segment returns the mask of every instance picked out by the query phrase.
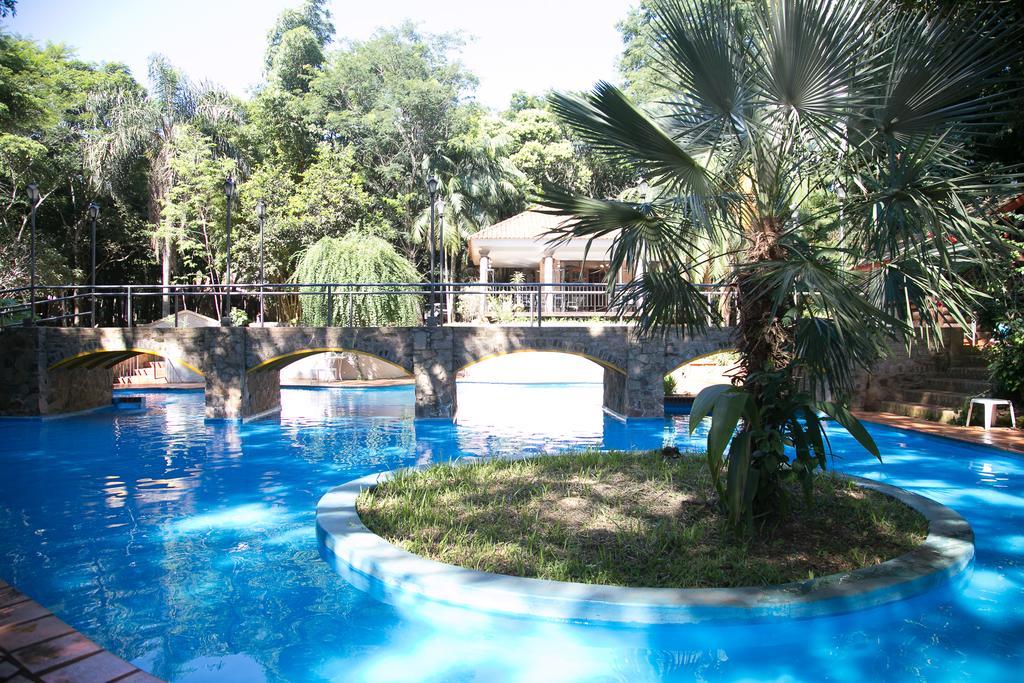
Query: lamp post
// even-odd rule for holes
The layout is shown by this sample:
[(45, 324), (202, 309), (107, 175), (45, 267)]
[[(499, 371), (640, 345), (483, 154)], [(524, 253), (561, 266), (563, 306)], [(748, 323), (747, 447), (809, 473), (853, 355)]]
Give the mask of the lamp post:
[(264, 227), (266, 212), (266, 205), (263, 200), (259, 200), (256, 205), (256, 211), (259, 222), (260, 231), (259, 236), (259, 251), (260, 255), (259, 266), (259, 277), (260, 281), (259, 300), (260, 327), (264, 325), (265, 318), (264, 313), (264, 295), (265, 273), (264, 248)]
[(32, 183), (27, 186), (26, 190), (30, 203), (30, 229), (31, 233), (30, 242), (30, 314), (28, 322), (29, 327), (35, 325), (36, 278), (36, 229), (35, 220), (36, 212), (40, 199), (40, 193), (36, 184)]
[(96, 255), (97, 235), (96, 230), (100, 207), (96, 202), (91, 202), (88, 207), (88, 214), (91, 220), (91, 259), (90, 298), (91, 302), (90, 311), (90, 322), (91, 326), (96, 326), (96, 280), (97, 262)]
[(442, 304), (448, 320), (451, 319), (449, 303), (449, 294), (446, 285), (448, 279), (445, 244), (444, 237), (444, 218), (445, 202), (440, 198), (436, 200), (439, 235), (439, 279), (441, 283)]
[(435, 269), (435, 210), (436, 212), (435, 199), (438, 188), (438, 180), (432, 175), (427, 181), (427, 186), (430, 205), (429, 266), (430, 293), (429, 302), (430, 306), (429, 321), (432, 326), (437, 324), (435, 307), (436, 301), (435, 302), (436, 293), (434, 285), (436, 284)]
[(224, 305), (221, 321), (222, 326), (231, 326), (231, 249), (232, 245), (231, 236), (231, 217), (232, 203), (236, 195), (236, 184), (233, 178), (229, 174), (224, 183), (224, 187), (226, 202), (226, 244), (227, 242)]

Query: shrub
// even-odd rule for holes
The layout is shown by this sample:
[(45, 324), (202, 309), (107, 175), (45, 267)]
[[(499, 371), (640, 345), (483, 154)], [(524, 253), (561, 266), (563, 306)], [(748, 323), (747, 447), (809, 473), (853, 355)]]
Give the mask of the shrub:
[(1004, 320), (996, 325), (993, 337), (993, 343), (988, 349), (990, 375), (997, 395), (1024, 401), (1024, 318)]

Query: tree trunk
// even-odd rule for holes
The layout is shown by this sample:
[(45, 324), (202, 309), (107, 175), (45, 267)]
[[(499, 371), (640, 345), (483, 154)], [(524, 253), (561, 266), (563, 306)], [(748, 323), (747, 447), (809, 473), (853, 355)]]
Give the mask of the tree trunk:
[(755, 228), (751, 237), (752, 244), (747, 251), (745, 261), (749, 269), (738, 278), (737, 296), (740, 319), (738, 327), (739, 347), (747, 379), (747, 386), (758, 395), (764, 384), (756, 373), (780, 370), (788, 365), (791, 353), (788, 336), (781, 319), (786, 307), (775, 308), (771, 292), (765, 290), (758, 280), (764, 273), (763, 269), (757, 268), (755, 264), (781, 260), (785, 257), (784, 251), (779, 244), (779, 227), (782, 221), (762, 220)]

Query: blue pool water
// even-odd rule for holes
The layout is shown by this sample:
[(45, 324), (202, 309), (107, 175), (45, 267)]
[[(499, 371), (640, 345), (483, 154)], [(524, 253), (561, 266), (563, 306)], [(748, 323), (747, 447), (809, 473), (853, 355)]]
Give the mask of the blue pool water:
[(610, 448), (686, 445), (686, 416), (624, 425), (601, 416), (599, 385), (526, 386), (461, 384), (461, 423), (413, 422), (411, 387), (362, 390), (284, 390), (282, 417), (245, 425), (204, 422), (202, 393), (144, 394), (145, 411), (106, 411), (57, 421), (0, 419), (0, 574), (98, 642), (158, 676), (175, 681), (629, 681), (689, 680), (850, 681), (999, 681), (1024, 680), (1024, 459), (1004, 452), (872, 425), (885, 459), (884, 466), (858, 451), (843, 433), (833, 435), (841, 469), (910, 488), (950, 505), (967, 517), (977, 533), (977, 560), (970, 578), (903, 603), (838, 617), (753, 625), (628, 628), (498, 618), (431, 604), (388, 605), (349, 586), (319, 555), (314, 528), (314, 504), (327, 489), (362, 474), (467, 455), (527, 450), (553, 452), (580, 445)]

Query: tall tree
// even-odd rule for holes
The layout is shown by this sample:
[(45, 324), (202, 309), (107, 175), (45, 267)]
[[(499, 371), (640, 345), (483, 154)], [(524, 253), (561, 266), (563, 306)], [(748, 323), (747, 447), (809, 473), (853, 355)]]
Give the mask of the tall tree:
[[(97, 93), (90, 104), (96, 126), (85, 151), (85, 165), (93, 180), (114, 196), (119, 196), (130, 185), (140, 157), (148, 161), (148, 216), (161, 266), (161, 283), (165, 286), (171, 285), (175, 250), (173, 234), (159, 230), (164, 203), (175, 182), (175, 175), (172, 169), (173, 141), (179, 126), (187, 124), (216, 133), (221, 132), (215, 142), (220, 152), (230, 152), (231, 142), (223, 136), (223, 124), (241, 122), (241, 108), (226, 93), (208, 84), (195, 84), (160, 55), (154, 55), (149, 62), (150, 93), (120, 88)], [(162, 306), (164, 314), (169, 313), (170, 301), (164, 296)]]
[(325, 49), (332, 39), (335, 31), (325, 0), (307, 0), (297, 9), (286, 9), (280, 16), (268, 35), (268, 44), (265, 57), (265, 68), (271, 84), (287, 91), (305, 91), (316, 70), (322, 66), (325, 60)]
[[(1006, 258), (1002, 227), (993, 226), (992, 203), (1019, 191), (1016, 179), (1007, 168), (981, 167), (964, 162), (964, 144), (991, 134), (993, 118), (1022, 108), (1019, 91), (1001, 87), (1024, 28), (991, 7), (970, 16), (945, 17), (906, 11), (886, 0), (769, 0), (745, 15), (738, 2), (665, 0), (653, 6), (651, 47), (671, 86), (659, 93), (659, 117), (647, 115), (614, 86), (602, 82), (585, 97), (557, 96), (553, 106), (566, 123), (605, 156), (651, 181), (653, 194), (639, 201), (608, 201), (549, 188), (544, 197), (552, 212), (577, 217), (567, 233), (589, 239), (622, 230), (612, 250), (612, 273), (625, 263), (645, 273), (616, 297), (621, 306), (637, 311), (642, 334), (677, 326), (700, 330), (709, 315), (703, 293), (693, 285), (690, 264), (723, 255), (723, 234), (738, 242), (743, 255), (723, 280), (737, 290), (740, 321), (735, 337), (745, 371), (738, 386), (724, 385), (704, 390), (694, 404), (690, 426), (712, 411), (707, 453), (711, 475), (733, 523), (747, 525), (781, 509), (787, 479), (797, 478), (810, 496), (814, 472), (826, 466), (826, 440), (819, 410), (831, 415), (876, 456), (874, 441), (844, 406), (858, 371), (872, 366), (891, 339), (913, 342), (915, 319), (935, 333), (947, 313), (964, 326), (979, 293), (974, 283)], [(819, 240), (821, 213), (802, 211), (821, 191), (834, 196), (824, 211), (840, 219), (843, 233), (834, 240)]]
[(110, 88), (137, 88), (126, 67), (117, 64), (97, 65), (78, 60), (68, 48), (59, 44), (41, 48), (30, 41), (0, 34), (0, 195), (5, 199), (0, 207), (0, 261), (9, 265), (0, 274), (0, 287), (26, 284), (28, 277), (28, 202), (24, 188), (34, 181), (43, 195), (37, 211), (37, 274), (43, 282), (83, 283), (88, 281), (89, 249), (86, 208), (92, 200), (104, 205), (98, 250), (100, 281), (106, 276), (146, 270), (146, 250), (135, 248), (125, 234), (139, 226), (135, 214), (142, 199), (137, 191), (130, 191), (118, 202), (88, 184), (82, 166), (83, 146), (92, 124), (85, 108), (90, 92)]
[(422, 34), (409, 23), (396, 29), (381, 31), (367, 41), (352, 42), (344, 49), (332, 54), (328, 62), (311, 83), (309, 111), (318, 118), (322, 138), (353, 146), (356, 162), (367, 171), (367, 182), (372, 194), (388, 198), (392, 211), (390, 219), (401, 235), (409, 235), (415, 219), (425, 205), (425, 159), (446, 155), (451, 145), (473, 126), (473, 113), (466, 101), (476, 81), (452, 55), (461, 43), (456, 36)]

